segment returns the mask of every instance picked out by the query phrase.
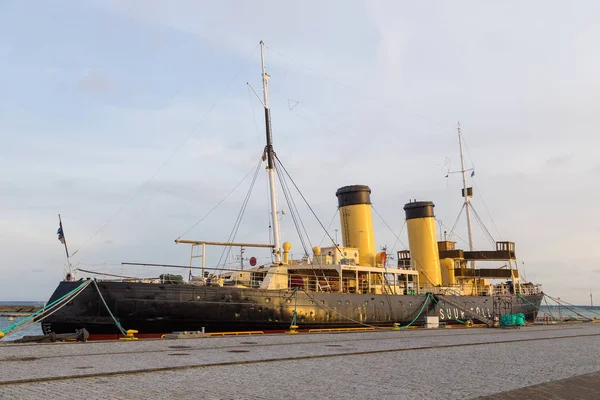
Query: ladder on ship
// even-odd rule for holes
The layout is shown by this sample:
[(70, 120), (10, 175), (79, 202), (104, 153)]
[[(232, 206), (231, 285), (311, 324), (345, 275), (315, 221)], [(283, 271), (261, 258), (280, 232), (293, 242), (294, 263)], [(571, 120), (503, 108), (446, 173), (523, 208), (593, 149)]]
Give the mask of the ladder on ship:
[(513, 303), (511, 297), (501, 296), (494, 296), (493, 305), (494, 315), (500, 316), (509, 313), (513, 313)]
[(487, 326), (492, 327), (495, 321), (484, 316), (478, 314), (453, 301), (446, 298), (448, 297), (437, 295), (438, 304), (440, 300), (448, 305), (452, 306), (465, 313), (465, 315), (469, 315), (472, 319), (476, 319), (486, 324)]

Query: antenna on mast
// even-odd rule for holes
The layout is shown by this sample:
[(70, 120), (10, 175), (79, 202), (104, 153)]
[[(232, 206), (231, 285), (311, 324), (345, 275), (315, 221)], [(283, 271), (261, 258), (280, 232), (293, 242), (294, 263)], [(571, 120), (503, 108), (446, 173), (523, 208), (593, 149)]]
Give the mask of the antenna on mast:
[[(471, 218), (471, 207), (470, 200), (473, 195), (473, 187), (467, 187), (465, 172), (472, 171), (471, 178), (474, 174), (474, 168), (465, 168), (464, 156), (462, 146), (462, 134), (460, 124), (458, 121), (457, 125), (457, 129), (459, 144), (461, 167), (460, 171), (448, 171), (446, 178), (451, 174), (456, 173), (461, 173), (463, 182), (462, 195), (464, 199), (463, 208), (465, 209), (467, 220), (468, 235), (469, 243), (469, 250), (474, 252)], [(475, 268), (475, 261), (470, 261), (471, 268)]]
[[(461, 164), (461, 171), (463, 184), (462, 195), (464, 198), (464, 203), (467, 220), (468, 234), (470, 251), (474, 251), (471, 220), (470, 213), (470, 198), (472, 197), (473, 193), (472, 187), (467, 187), (466, 178), (465, 173), (472, 169), (465, 169), (464, 158), (462, 146), (462, 135), (461, 131), (460, 122), (457, 122), (457, 128), (460, 154)], [(471, 264), (472, 268), (474, 267), (473, 261)]]
[(275, 182), (274, 159), (274, 154), (272, 142), (271, 125), (268, 90), (268, 78), (270, 78), (265, 69), (264, 47), (264, 43), (261, 39), (260, 43), (262, 72), (263, 92), (264, 99), (263, 104), (265, 112), (266, 140), (266, 144), (263, 158), (266, 158), (268, 175), (269, 176), (270, 196), (274, 245), (274, 253), (277, 263), (281, 263), (279, 223), (277, 216), (277, 204)]

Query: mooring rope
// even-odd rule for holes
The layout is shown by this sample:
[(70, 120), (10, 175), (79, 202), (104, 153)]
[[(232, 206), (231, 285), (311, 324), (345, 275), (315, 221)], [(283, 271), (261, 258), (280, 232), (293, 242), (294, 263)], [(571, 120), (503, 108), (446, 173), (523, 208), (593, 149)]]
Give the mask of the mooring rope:
[(380, 328), (378, 327), (373, 325), (367, 324), (363, 322), (355, 320), (342, 314), (336, 310), (322, 303), (320, 304), (319, 300), (318, 300), (307, 291), (306, 289), (302, 288), (302, 291), (320, 308), (326, 309), (331, 311), (345, 319), (346, 319), (357, 324), (367, 326), (365, 327)]
[(94, 286), (95, 286), (97, 290), (101, 300), (109, 314), (115, 323), (115, 324), (120, 331), (123, 335), (123, 336), (127, 336), (126, 332), (122, 327), (119, 321), (115, 318), (103, 297), (101, 292), (97, 284), (96, 279), (93, 279)]
[[(568, 302), (556, 299), (551, 296), (544, 294), (547, 297), (556, 302), (560, 306), (564, 307), (569, 310), (574, 312), (576, 314), (585, 319), (591, 320), (592, 318), (587, 317), (570, 308), (569, 306), (576, 308), (580, 308), (576, 306), (569, 303)], [(585, 310), (594, 314), (599, 315), (600, 315), (600, 314), (595, 312), (592, 310)]]
[[(7, 328), (0, 331), (0, 337), (3, 337), (21, 330), (35, 323), (40, 322), (53, 314), (82, 292), (91, 282), (89, 279), (73, 290), (34, 313), (28, 317), (11, 325)], [(40, 318), (35, 318), (43, 313), (47, 313)], [(48, 313), (51, 310), (53, 312)], [(52, 309), (58, 307), (53, 310)]]
[[(327, 309), (337, 314), (343, 318), (354, 323), (368, 327), (377, 329), (381, 329), (381, 326), (372, 325), (356, 320), (342, 314), (334, 309), (323, 304), (319, 304), (319, 302), (316, 298), (312, 296), (305, 289), (301, 289), (310, 299), (314, 301), (316, 305), (320, 308)], [(419, 318), (426, 306), (430, 297), (432, 297), (430, 293), (428, 293), (425, 298), (422, 305), (420, 310), (413, 320), (408, 324), (400, 328), (405, 329), (410, 326)], [(420, 297), (419, 295), (414, 297)]]
[(419, 317), (423, 311), (428, 302), (429, 298), (433, 298), (433, 296), (429, 293), (427, 293), (427, 295), (419, 312), (415, 318), (408, 324), (404, 326), (401, 327), (401, 329), (405, 329), (412, 325)]
[(518, 296), (524, 300), (524, 301), (533, 306), (537, 309), (540, 310), (541, 308), (541, 306), (538, 306), (531, 302), (526, 299), (522, 294), (518, 293), (517, 294)]
[[(459, 319), (454, 317), (451, 312), (446, 314), (449, 314), (451, 318), (460, 323), (464, 325), (468, 324), (467, 323), (466, 321), (463, 321)], [(446, 310), (448, 310), (447, 309), (441, 306), (432, 294), (431, 296), (433, 300), (441, 309)]]

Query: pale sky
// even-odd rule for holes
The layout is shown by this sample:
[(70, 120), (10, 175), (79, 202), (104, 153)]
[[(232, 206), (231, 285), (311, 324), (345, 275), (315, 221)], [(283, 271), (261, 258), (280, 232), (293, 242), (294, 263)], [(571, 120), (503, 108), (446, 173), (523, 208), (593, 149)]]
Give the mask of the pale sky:
[[(520, 265), (524, 263), (527, 280), (542, 284), (548, 294), (579, 304), (589, 304), (590, 289), (600, 302), (600, 264), (595, 252), (600, 235), (600, 160), (599, 156), (600, 53), (598, 49), (600, 4), (596, 1), (388, 1), (219, 1), (94, 1), (0, 2), (0, 165), (1, 271), (0, 300), (47, 300), (63, 274), (66, 256), (56, 234), (60, 212), (70, 252), (80, 249), (71, 262), (85, 269), (121, 272), (121, 261), (178, 264), (189, 264), (189, 248), (173, 242), (227, 195), (258, 162), (265, 144), (262, 106), (245, 83), (261, 89), (258, 42), (264, 39), (271, 90), (273, 136), (276, 152), (332, 236), (339, 227), (336, 209), (335, 189), (352, 183), (371, 186), (373, 205), (397, 234), (404, 223), (403, 205), (411, 198), (435, 201), (437, 216), (449, 231), (461, 209), (460, 178), (456, 174), (444, 179), (448, 168), (459, 169), (456, 123), (460, 121), (467, 146), (467, 165), (476, 169), (474, 207), (496, 239), (515, 241)], [(226, 241), (250, 182), (249, 177), (219, 208), (182, 238)], [(265, 172), (261, 170), (236, 241), (267, 243), (269, 222)], [(376, 246), (395, 246), (394, 236), (375, 213)], [(313, 244), (320, 243), (324, 233), (303, 205), (300, 212)], [(292, 242), (294, 255), (302, 252), (289, 212), (282, 219), (283, 239)], [(482, 250), (491, 246), (475, 224), (475, 247)], [(459, 220), (456, 241), (465, 249), (466, 222)], [(215, 249), (207, 257), (208, 265), (215, 265), (220, 255)], [(248, 248), (244, 256), (265, 256)], [(280, 209), (289, 209), (280, 193)], [(164, 272), (144, 270), (147, 276)], [(407, 245), (405, 230), (399, 237)]]

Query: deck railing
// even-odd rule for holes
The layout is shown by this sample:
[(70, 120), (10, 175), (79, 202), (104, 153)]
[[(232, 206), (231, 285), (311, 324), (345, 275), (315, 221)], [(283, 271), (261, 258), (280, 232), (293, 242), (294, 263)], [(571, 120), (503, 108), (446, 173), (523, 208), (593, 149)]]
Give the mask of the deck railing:
[[(332, 275), (332, 271), (318, 270), (313, 271), (282, 273), (287, 278), (287, 288), (292, 289), (299, 287), (309, 292), (333, 292), (368, 294), (410, 295), (427, 292), (443, 295), (499, 296), (516, 294), (529, 295), (542, 293), (541, 286), (529, 283), (499, 284), (490, 285), (483, 288), (477, 285), (457, 285), (450, 287), (421, 287), (418, 292), (414, 282), (400, 280), (396, 282), (385, 274), (371, 274), (370, 279), (368, 274), (359, 274), (359, 279), (354, 275), (344, 276), (340, 279), (339, 275)], [(255, 270), (219, 269), (217, 274), (193, 275), (192, 272), (198, 273), (197, 268), (192, 268), (180, 266), (180, 270), (185, 267), (182, 280), (163, 279), (167, 276), (174, 276), (172, 268), (176, 266), (166, 266), (154, 265), (152, 269), (147, 264), (137, 269), (147, 276), (152, 271), (154, 277), (146, 278), (133, 277), (132, 266), (120, 274), (87, 271), (83, 271), (108, 278), (103, 280), (146, 283), (177, 284), (188, 284), (214, 286), (233, 286), (253, 288), (260, 288), (267, 274), (278, 274), (273, 272), (268, 272), (268, 267)], [(243, 278), (239, 278), (241, 271)]]

